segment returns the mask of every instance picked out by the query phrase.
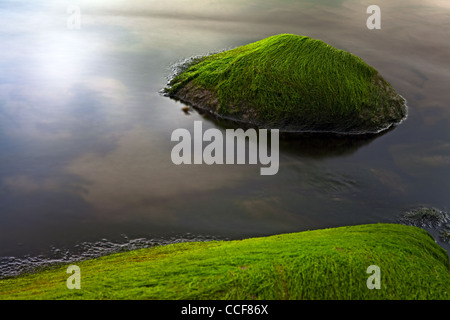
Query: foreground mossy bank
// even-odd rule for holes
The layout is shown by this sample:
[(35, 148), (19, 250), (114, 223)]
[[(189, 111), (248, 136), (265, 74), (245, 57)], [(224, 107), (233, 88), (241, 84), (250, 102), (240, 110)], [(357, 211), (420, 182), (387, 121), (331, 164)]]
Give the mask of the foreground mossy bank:
[(368, 133), (379, 132), (401, 121), (406, 115), (405, 101), (379, 73), (360, 58), (348, 52), (337, 49), (321, 41), (298, 35), (282, 34), (227, 51), (194, 60), (187, 68), (172, 79), (165, 91), (169, 97), (181, 100), (200, 109), (208, 111), (218, 116), (267, 128), (277, 128), (283, 131), (316, 131), (350, 133)]
[[(395, 224), (373, 224), (320, 230), (235, 241), (201, 242), (182, 243), (122, 253), (77, 263), (81, 271), (81, 290), (69, 290), (66, 286), (66, 266), (38, 273), (0, 281), (0, 299), (448, 299), (450, 295), (450, 281), (448, 254), (437, 245), (430, 235), (420, 228)], [(367, 268), (373, 264), (380, 268), (380, 289), (367, 289), (367, 279), (372, 275), (367, 273)]]

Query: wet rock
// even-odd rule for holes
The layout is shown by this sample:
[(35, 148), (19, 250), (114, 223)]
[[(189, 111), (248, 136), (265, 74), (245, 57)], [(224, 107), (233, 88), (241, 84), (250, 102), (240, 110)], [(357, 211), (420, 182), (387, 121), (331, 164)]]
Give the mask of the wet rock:
[(427, 230), (438, 236), (441, 241), (446, 243), (450, 243), (450, 216), (447, 212), (434, 208), (421, 207), (407, 212), (400, 217), (400, 223), (407, 225), (419, 227)]
[(424, 227), (435, 228), (440, 227), (444, 224), (450, 221), (450, 217), (448, 213), (435, 208), (431, 208), (421, 207), (423, 208), (418, 208), (405, 213), (400, 220), (402, 223), (419, 227)]
[(193, 106), (197, 109), (208, 112), (217, 117), (268, 129), (278, 129), (282, 132), (318, 132), (364, 134), (381, 132), (398, 124), (406, 117), (407, 110), (405, 101), (379, 73), (360, 58), (346, 51), (337, 49), (321, 41), (307, 37), (289, 34), (273, 36), (241, 47), (200, 58), (196, 57), (173, 68), (175, 74), (164, 91), (167, 96)]

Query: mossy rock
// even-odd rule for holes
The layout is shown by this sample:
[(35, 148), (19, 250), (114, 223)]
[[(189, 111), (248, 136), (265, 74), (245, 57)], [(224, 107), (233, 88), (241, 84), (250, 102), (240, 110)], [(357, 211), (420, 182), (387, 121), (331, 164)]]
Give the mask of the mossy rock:
[[(67, 264), (35, 273), (0, 280), (0, 299), (36, 299), (135, 300), (139, 299), (162, 300), (325, 300), (448, 300), (450, 296), (450, 278), (448, 254), (434, 240), (430, 234), (420, 228), (398, 224), (370, 224), (308, 231), (229, 241), (186, 242), (118, 253), (94, 259), (75, 262), (81, 271), (81, 290), (67, 290)], [(378, 266), (380, 271), (379, 289), (371, 290), (368, 286), (368, 281), (372, 274), (368, 270), (368, 266)]]
[(270, 129), (277, 128), (281, 131), (306, 132), (312, 131), (346, 133), (377, 133), (398, 124), (406, 117), (407, 111), (405, 101), (379, 73), (360, 58), (346, 51), (337, 49), (321, 41), (304, 36), (281, 34), (230, 50), (191, 60), (185, 68), (172, 78), (164, 92), (170, 97), (184, 102), (219, 117), (249, 124), (257, 127)]

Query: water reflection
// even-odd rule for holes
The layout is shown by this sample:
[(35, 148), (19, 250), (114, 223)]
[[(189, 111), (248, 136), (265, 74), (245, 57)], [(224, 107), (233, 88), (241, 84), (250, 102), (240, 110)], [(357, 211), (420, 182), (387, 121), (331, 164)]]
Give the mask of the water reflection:
[(373, 140), (386, 134), (393, 129), (390, 129), (377, 134), (359, 135), (336, 135), (312, 133), (306, 134), (291, 134), (286, 136), (281, 140), (280, 145), (284, 151), (305, 157), (311, 157), (317, 159), (330, 157), (345, 156), (350, 155), (355, 152), (360, 148), (369, 145)]
[(82, 195), (85, 201), (93, 205), (98, 212), (102, 212), (111, 218), (115, 215), (121, 215), (131, 209), (135, 213), (141, 211), (161, 219), (174, 219), (173, 215), (164, 206), (154, 209), (158, 202), (169, 203), (178, 199), (182, 201), (188, 201), (189, 197), (203, 191), (211, 191), (232, 185), (236, 181), (244, 179), (248, 172), (247, 168), (226, 166), (218, 171), (214, 167), (200, 166), (177, 166), (173, 164), (170, 158), (171, 147), (167, 145), (166, 136), (160, 136), (156, 135), (144, 127), (138, 127), (127, 132), (117, 140), (115, 149), (107, 154), (94, 153), (90, 152), (75, 159), (65, 169), (70, 173), (84, 179), (88, 191)]
[[(354, 135), (338, 134), (315, 132), (280, 132), (280, 140), (279, 142), (282, 152), (290, 153), (302, 157), (309, 157), (317, 159), (349, 155), (355, 152), (360, 148), (368, 145), (376, 139), (394, 130), (396, 126), (393, 126), (388, 129), (376, 134), (362, 134)], [(252, 128), (258, 131), (258, 128), (246, 123), (237, 122), (215, 116), (207, 112), (190, 107), (186, 105), (188, 109), (181, 108), (183, 112), (188, 115), (194, 112), (198, 112), (202, 117), (204, 121), (208, 121), (223, 129), (236, 129), (241, 128), (245, 130)]]

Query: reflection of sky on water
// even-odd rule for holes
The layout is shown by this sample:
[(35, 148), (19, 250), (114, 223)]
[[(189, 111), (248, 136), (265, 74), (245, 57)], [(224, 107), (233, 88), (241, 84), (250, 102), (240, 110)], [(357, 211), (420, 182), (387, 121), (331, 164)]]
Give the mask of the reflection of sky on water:
[[(243, 235), (260, 234), (389, 219), (404, 206), (419, 202), (443, 207), (448, 206), (446, 191), (448, 187), (449, 95), (447, 88), (450, 78), (449, 39), (450, 10), (446, 1), (378, 1), (382, 11), (382, 30), (371, 32), (365, 26), (367, 1), (180, 1), (86, 1), (78, 1), (82, 14), (81, 30), (69, 30), (66, 26), (68, 1), (1, 1), (0, 6), (0, 145), (0, 242), (5, 244), (4, 253), (15, 253), (19, 242), (29, 247), (76, 241), (82, 237), (108, 236), (122, 232), (161, 232), (173, 230)], [(170, 134), (177, 127), (192, 129), (193, 121), (204, 118), (196, 113), (186, 116), (180, 111), (181, 105), (157, 94), (165, 84), (169, 65), (181, 58), (240, 45), (282, 32), (306, 34), (357, 54), (374, 66), (408, 99), (410, 114), (406, 122), (391, 132), (340, 156), (311, 158), (300, 151), (282, 152), (280, 174), (267, 180), (259, 175), (259, 166), (173, 166), (170, 160)], [(216, 125), (205, 120), (205, 129)]]

